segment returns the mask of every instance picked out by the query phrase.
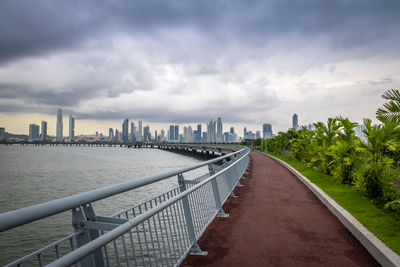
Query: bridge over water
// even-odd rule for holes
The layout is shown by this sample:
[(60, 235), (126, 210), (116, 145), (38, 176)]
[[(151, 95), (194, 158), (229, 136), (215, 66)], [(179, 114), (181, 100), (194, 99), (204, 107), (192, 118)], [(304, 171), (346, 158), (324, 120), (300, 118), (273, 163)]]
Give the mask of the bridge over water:
[[(292, 266), (333, 265), (375, 266), (381, 264), (389, 266), (400, 264), (397, 256), (367, 244), (344, 222), (338, 214), (333, 215), (322, 203), (299, 179), (286, 168), (266, 156), (243, 147), (218, 145), (180, 144), (151, 144), (156, 148), (186, 153), (201, 153), (218, 157), (186, 168), (127, 182), (0, 214), (0, 231), (4, 231), (69, 210), (71, 210), (73, 233), (18, 259), (6, 266), (22, 266), (27, 262), (30, 267), (33, 263), (39, 266), (68, 266), (79, 263), (83, 266), (172, 266), (176, 265), (191, 266), (205, 265), (212, 266)], [(150, 184), (156, 183), (170, 177), (177, 177), (179, 186), (171, 190), (140, 203), (132, 203), (131, 207), (110, 216), (96, 214), (92, 204), (97, 201)], [(185, 179), (186, 174), (205, 166), (209, 171), (192, 180)], [(323, 202), (331, 210), (330, 206)]]

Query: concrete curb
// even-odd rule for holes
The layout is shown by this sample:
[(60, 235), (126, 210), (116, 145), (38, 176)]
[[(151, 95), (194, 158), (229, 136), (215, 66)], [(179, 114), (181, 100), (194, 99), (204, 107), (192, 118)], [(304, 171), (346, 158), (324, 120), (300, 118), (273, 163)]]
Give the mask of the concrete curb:
[(355, 218), (335, 201), (331, 198), (307, 178), (285, 162), (270, 155), (263, 154), (273, 159), (285, 167), (291, 172), (317, 196), (320, 200), (344, 225), (359, 241), (376, 260), (383, 266), (400, 266), (400, 256), (393, 251), (365, 227)]

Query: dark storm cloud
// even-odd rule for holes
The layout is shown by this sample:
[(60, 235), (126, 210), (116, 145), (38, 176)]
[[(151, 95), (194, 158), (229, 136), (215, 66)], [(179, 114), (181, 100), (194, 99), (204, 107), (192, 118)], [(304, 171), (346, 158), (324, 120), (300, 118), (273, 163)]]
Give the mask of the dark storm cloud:
[[(400, 1), (240, 1), (72, 1), (53, 1), (49, 0), (33, 1), (2, 0), (0, 4), (0, 62), (9, 61), (19, 57), (39, 55), (60, 49), (69, 49), (91, 39), (99, 40), (115, 32), (129, 33), (133, 36), (149, 35), (187, 28), (200, 32), (212, 40), (240, 42), (244, 46), (256, 46), (263, 45), (280, 36), (292, 33), (306, 39), (321, 36), (331, 39), (332, 49), (349, 49), (372, 42), (385, 43), (387, 37), (399, 39), (400, 27), (398, 16)], [(396, 42), (392, 42), (392, 49), (396, 48)], [(293, 43), (291, 47), (295, 48), (297, 44)]]
[(97, 90), (97, 88), (69, 88), (62, 91), (55, 91), (52, 89), (43, 89), (31, 88), (33, 87), (21, 84), (8, 84), (0, 83), (0, 99), (23, 99), (31, 103), (37, 104), (66, 106), (64, 107), (74, 106), (81, 99), (88, 99), (96, 97), (92, 92)]

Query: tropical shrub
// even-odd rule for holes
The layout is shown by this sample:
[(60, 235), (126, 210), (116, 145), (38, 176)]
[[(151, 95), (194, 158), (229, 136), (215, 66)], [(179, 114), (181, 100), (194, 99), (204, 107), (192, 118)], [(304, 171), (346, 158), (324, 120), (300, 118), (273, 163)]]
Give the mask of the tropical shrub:
[(391, 179), (389, 169), (394, 160), (385, 157), (380, 161), (375, 162), (371, 162), (368, 164), (364, 164), (355, 174), (355, 187), (360, 190), (366, 192), (367, 196), (371, 198), (382, 198), (385, 191), (390, 191), (392, 187)]
[(400, 212), (400, 199), (397, 199), (386, 203), (384, 206), (384, 208), (390, 210), (398, 212)]

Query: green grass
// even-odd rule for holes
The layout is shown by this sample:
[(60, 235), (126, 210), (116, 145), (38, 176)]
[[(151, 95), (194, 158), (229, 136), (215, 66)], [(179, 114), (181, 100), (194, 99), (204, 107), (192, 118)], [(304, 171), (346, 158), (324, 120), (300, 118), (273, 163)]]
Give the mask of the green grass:
[(398, 213), (383, 210), (374, 205), (374, 201), (369, 199), (360, 192), (349, 186), (337, 183), (332, 177), (321, 173), (306, 166), (302, 163), (279, 154), (273, 153), (268, 153), (286, 162), (306, 177), (315, 184), (340, 205), (350, 213), (361, 223), (389, 247), (399, 255), (400, 255), (400, 217)]

